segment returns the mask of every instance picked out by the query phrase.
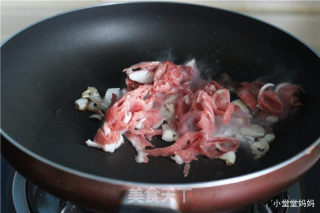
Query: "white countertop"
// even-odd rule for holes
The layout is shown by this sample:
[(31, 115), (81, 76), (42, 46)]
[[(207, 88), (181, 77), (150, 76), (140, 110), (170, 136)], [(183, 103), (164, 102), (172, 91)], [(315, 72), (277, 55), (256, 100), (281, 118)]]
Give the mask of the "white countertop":
[[(217, 7), (232, 10), (252, 16), (277, 26), (291, 33), (306, 42), (320, 53), (320, 1), (264, 1), (260, 0), (252, 1), (200, 1), (196, 0), (190, 1), (177, 0), (180, 2), (187, 2)], [(85, 7), (108, 3), (122, 2), (118, 0), (100, 0), (86, 1), (82, 0), (78, 1), (58, 1), (40, 0), (36, 1), (16, 0), (3, 0), (1, 7), (1, 41), (5, 40), (13, 34), (31, 24), (48, 17), (64, 12)]]

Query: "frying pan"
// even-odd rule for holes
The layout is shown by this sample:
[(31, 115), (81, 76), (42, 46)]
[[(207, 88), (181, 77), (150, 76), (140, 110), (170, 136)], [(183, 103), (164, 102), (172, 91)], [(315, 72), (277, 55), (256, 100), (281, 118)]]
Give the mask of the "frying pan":
[[(128, 200), (128, 190), (138, 186), (142, 190), (153, 189), (161, 191), (171, 189), (174, 195), (165, 206), (184, 212), (210, 212), (236, 208), (268, 198), (292, 184), (317, 161), (320, 155), (319, 122), (320, 95), (319, 80), (320, 60), (318, 55), (305, 44), (287, 33), (273, 26), (240, 14), (219, 9), (188, 4), (144, 2), (108, 5), (83, 9), (67, 13), (47, 19), (22, 31), (3, 44), (1, 48), (2, 61), (1, 65), (2, 103), (1, 115), (2, 153), (14, 167), (26, 177), (55, 195), (96, 209), (115, 211)], [(235, 166), (226, 166), (222, 160), (202, 158), (192, 163), (188, 178), (183, 176), (183, 167), (166, 158), (152, 158), (148, 164), (137, 164), (134, 159), (135, 151), (127, 141), (113, 154), (87, 147), (84, 142), (93, 137), (100, 123), (88, 119), (88, 113), (76, 111), (73, 107), (73, 103), (87, 86), (95, 86), (100, 91), (115, 87), (124, 87), (124, 75), (122, 69), (141, 61), (170, 59), (179, 64), (191, 58), (196, 58), (205, 78), (213, 78), (222, 73), (227, 73), (234, 79), (241, 81), (251, 81), (257, 79), (276, 83), (288, 81), (301, 85), (306, 93), (302, 98), (303, 106), (275, 127), (276, 140), (272, 143), (270, 151), (261, 159), (255, 160), (244, 144), (239, 148)], [(163, 205), (152, 202), (139, 205), (159, 206)], [(184, 197), (186, 190), (192, 191), (189, 197)]]

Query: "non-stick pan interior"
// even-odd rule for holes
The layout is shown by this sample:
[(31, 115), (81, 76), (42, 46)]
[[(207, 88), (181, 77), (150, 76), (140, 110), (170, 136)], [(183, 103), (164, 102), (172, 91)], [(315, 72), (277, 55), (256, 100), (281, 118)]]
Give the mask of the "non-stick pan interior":
[[(307, 47), (294, 38), (278, 29), (250, 18), (226, 11), (200, 6), (166, 3), (133, 3), (96, 7), (77, 11), (54, 17), (33, 26), (18, 34), (3, 45), (1, 49), (2, 129), (18, 143), (36, 154), (57, 164), (83, 172), (104, 177), (141, 182), (158, 183), (180, 183), (210, 181), (246, 174), (272, 166), (292, 157), (308, 146), (319, 137), (320, 103), (319, 97), (320, 91), (318, 73), (320, 69), (320, 58)], [(227, 167), (223, 161), (202, 158), (192, 163), (188, 178), (183, 177), (183, 165), (178, 165), (168, 158), (152, 158), (148, 164), (136, 164), (134, 148), (127, 142), (112, 154), (86, 146), (85, 141), (93, 137), (100, 124), (88, 118), (89, 113), (77, 111), (73, 107), (73, 102), (87, 86), (95, 86), (103, 93), (109, 87), (124, 87), (124, 75), (120, 70), (140, 61), (170, 59), (177, 63), (182, 63), (191, 58), (196, 58), (202, 71), (206, 73), (206, 77), (226, 72), (234, 79), (250, 81), (256, 79), (274, 82), (290, 81), (300, 85), (305, 89), (304, 105), (295, 113), (276, 127), (276, 139), (267, 155), (256, 161), (243, 146), (237, 153), (236, 165)]]

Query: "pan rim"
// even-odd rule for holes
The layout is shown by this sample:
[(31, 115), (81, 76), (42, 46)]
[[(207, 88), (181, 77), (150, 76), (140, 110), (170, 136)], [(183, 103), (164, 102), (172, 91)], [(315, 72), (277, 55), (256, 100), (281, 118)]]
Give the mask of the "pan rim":
[[(0, 126), (0, 134), (4, 136), (7, 140), (9, 142), (21, 151), (33, 158), (58, 170), (77, 176), (95, 181), (98, 181), (110, 184), (123, 185), (127, 185), (139, 187), (169, 188), (183, 189), (211, 187), (231, 184), (256, 178), (268, 174), (288, 165), (298, 160), (311, 152), (314, 147), (320, 145), (320, 136), (309, 146), (297, 154), (286, 160), (267, 168), (257, 171), (234, 177), (222, 179), (221, 180), (205, 181), (197, 183), (193, 182), (187, 183), (150, 183), (134, 181), (119, 180), (114, 178), (110, 178), (92, 174), (74, 169), (57, 163), (47, 159), (31, 151), (23, 146), (9, 135)], [(66, 11), (43, 19), (25, 27), (10, 36), (1, 43), (1, 48), (9, 41), (17, 35), (30, 28), (38, 24), (58, 16), (89, 9), (94, 8), (116, 5), (131, 4), (166, 4), (186, 6), (193, 6), (197, 7), (210, 8), (242, 16), (270, 26), (284, 33), (293, 38), (302, 44), (312, 52), (320, 59), (320, 54), (308, 44), (294, 35), (274, 25), (261, 20), (239, 12), (231, 11), (226, 9), (192, 3), (175, 2), (157, 1), (136, 1), (133, 2), (106, 3), (82, 8)]]

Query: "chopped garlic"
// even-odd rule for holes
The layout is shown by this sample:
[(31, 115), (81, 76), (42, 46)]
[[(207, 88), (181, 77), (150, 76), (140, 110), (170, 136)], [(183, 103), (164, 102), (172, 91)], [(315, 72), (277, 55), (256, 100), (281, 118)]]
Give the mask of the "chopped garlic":
[(88, 106), (88, 99), (81, 98), (79, 99), (78, 99), (74, 102), (75, 106), (76, 109), (81, 110), (86, 110)]
[(88, 87), (87, 90), (85, 90), (82, 94), (82, 98), (87, 98), (94, 102), (94, 103), (99, 104), (102, 100), (100, 95), (98, 91), (95, 87)]
[(177, 155), (176, 153), (174, 157), (171, 157), (176, 163), (180, 165), (183, 164), (183, 161), (179, 155)]
[(151, 83), (152, 82), (154, 78), (154, 73), (152, 72), (147, 71), (149, 70), (138, 70), (140, 71), (135, 71), (131, 73), (128, 75), (129, 79), (140, 83), (147, 84)]
[(162, 136), (162, 140), (166, 141), (167, 142), (172, 142), (178, 139), (178, 135), (177, 132), (174, 131), (174, 130), (167, 128), (169, 129), (165, 129), (163, 132)]
[(269, 148), (269, 143), (264, 140), (265, 139), (262, 139), (257, 142), (252, 143), (250, 146), (253, 154), (254, 154), (255, 158), (259, 158), (266, 154), (268, 152)]
[(196, 66), (196, 61), (194, 58), (189, 61), (185, 63), (185, 66), (189, 66), (195, 68)]
[(138, 151), (137, 149), (137, 155), (135, 157), (136, 162), (139, 163), (147, 163), (149, 160), (147, 156), (148, 156), (148, 154), (142, 151)]
[(96, 107), (94, 102), (90, 102), (88, 106), (88, 110), (91, 111), (95, 111), (96, 109)]
[(106, 92), (104, 97), (98, 105), (99, 109), (104, 110), (106, 110), (110, 105), (112, 101), (112, 95), (114, 94), (118, 97), (116, 98), (120, 98), (120, 94), (121, 94), (120, 88), (108, 88)]
[(104, 97), (104, 102), (108, 102), (111, 103), (112, 98), (112, 94), (115, 94), (117, 97), (118, 99), (120, 96), (120, 88), (111, 88), (107, 89), (107, 90)]
[(99, 109), (103, 110), (104, 111), (110, 106), (111, 102), (108, 102), (104, 100), (102, 100), (102, 102), (98, 105)]
[(262, 150), (268, 149), (269, 145), (266, 141), (262, 140), (258, 141), (260, 142), (256, 142), (252, 144), (253, 147), (257, 149)]
[(96, 114), (92, 114), (89, 118), (91, 118), (96, 119), (101, 121), (103, 117), (103, 115)]
[(89, 139), (86, 141), (86, 145), (92, 147), (99, 148), (106, 152), (110, 152), (112, 153), (119, 147), (124, 143), (124, 140), (121, 134), (120, 137), (119, 141), (116, 141), (118, 142), (103, 145), (96, 143), (96, 142)]
[(120, 88), (112, 88), (108, 89), (104, 98), (102, 99), (98, 91), (95, 87), (89, 87), (83, 92), (82, 93), (82, 98), (79, 99), (75, 101), (75, 108), (79, 109), (80, 110), (87, 110), (96, 113), (92, 115), (88, 118), (92, 118), (100, 120), (104, 117), (104, 111), (110, 106), (113, 93), (117, 95), (118, 98), (120, 95)]
[(220, 156), (219, 159), (225, 160), (226, 164), (229, 165), (233, 165), (235, 163), (236, 157), (235, 153), (234, 151), (231, 151), (227, 152)]
[(100, 114), (104, 115), (103, 114), (103, 112), (98, 108), (94, 102), (90, 102), (88, 105), (88, 110), (95, 113)]

